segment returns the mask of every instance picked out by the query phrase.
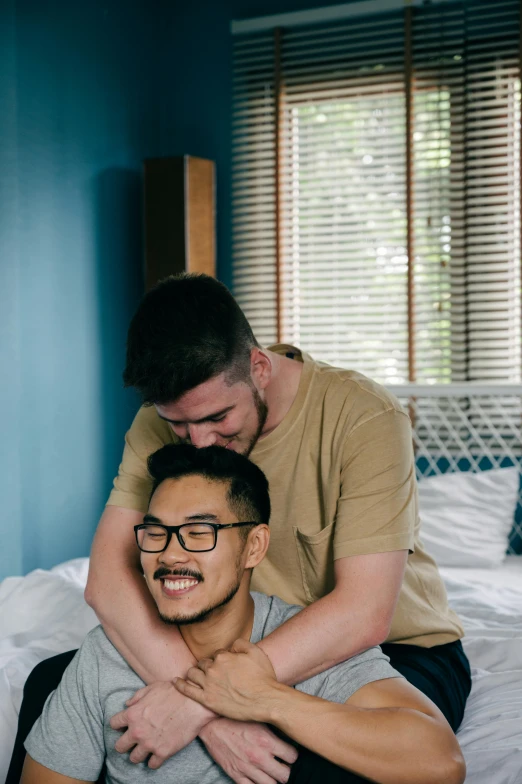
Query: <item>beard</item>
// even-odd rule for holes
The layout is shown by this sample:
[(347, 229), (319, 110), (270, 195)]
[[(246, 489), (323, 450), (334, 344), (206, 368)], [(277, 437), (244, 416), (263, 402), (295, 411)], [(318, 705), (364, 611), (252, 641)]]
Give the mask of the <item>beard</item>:
[(240, 586), (241, 580), (238, 580), (229, 590), (225, 597), (216, 603), (211, 605), (205, 609), (191, 615), (170, 616), (160, 613), (161, 620), (168, 625), (175, 625), (179, 626), (196, 624), (205, 621), (215, 612), (229, 603), (236, 594)]
[[(224, 596), (213, 603), (206, 608), (190, 615), (167, 615), (160, 612), (159, 614), (162, 621), (168, 625), (175, 625), (179, 626), (200, 623), (206, 620), (215, 612), (229, 603), (234, 597), (240, 588), (243, 572), (241, 565), (241, 558), (244, 547), (239, 554), (236, 561), (236, 571), (233, 583), (229, 587)], [(183, 571), (186, 574), (181, 576), (197, 576), (193, 573), (188, 574), (190, 570), (182, 569), (176, 571), (176, 575)], [(169, 570), (160, 569), (155, 573), (162, 576), (167, 576), (166, 574)], [(201, 576), (201, 582), (203, 582), (203, 576)]]
[(252, 385), (251, 391), (254, 404), (256, 409), (257, 419), (258, 421), (256, 430), (254, 435), (249, 442), (246, 448), (242, 453), (246, 458), (250, 455), (261, 434), (268, 415), (268, 406), (261, 398), (256, 388)]
[[(250, 381), (252, 397), (256, 412), (257, 422), (256, 428), (253, 435), (248, 442), (245, 448), (237, 452), (248, 458), (249, 457), (261, 434), (268, 416), (268, 406), (262, 399), (257, 390)], [(192, 442), (190, 438), (179, 438), (179, 443), (184, 444), (191, 444)]]

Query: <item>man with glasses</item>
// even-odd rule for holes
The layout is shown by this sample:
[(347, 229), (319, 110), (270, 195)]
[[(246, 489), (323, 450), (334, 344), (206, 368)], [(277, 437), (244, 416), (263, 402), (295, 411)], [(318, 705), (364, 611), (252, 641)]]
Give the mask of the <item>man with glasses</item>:
[[(261, 642), (281, 683), (293, 685), (382, 642), (393, 666), (440, 708), (455, 732), (460, 724), (471, 683), (469, 666), (460, 641), (463, 631), (458, 618), (448, 606), (444, 586), (434, 561), (426, 554), (420, 541), (411, 423), (396, 399), (380, 386), (356, 372), (319, 364), (293, 346), (261, 347), (239, 306), (224, 286), (210, 277), (184, 275), (168, 279), (146, 294), (129, 328), (124, 381), (138, 390), (144, 402), (128, 432), (122, 462), (93, 543), (86, 596), (112, 643), (150, 688), (143, 691), (126, 718), (131, 728), (162, 762), (199, 736), (236, 784), (274, 784), (276, 739), (269, 729), (252, 723), (233, 735), (223, 719), (208, 721), (205, 712), (168, 686), (174, 677), (183, 676), (194, 661), (182, 638), (164, 629), (141, 579), (132, 530), (146, 512), (150, 488), (146, 458), (163, 444), (189, 442), (198, 447), (217, 445), (249, 456), (269, 477), (272, 502), (272, 539), (268, 554), (252, 575), (254, 589), (306, 607)], [(58, 683), (68, 657), (62, 654), (38, 665), (27, 681), (8, 784), (18, 783), (23, 757), (23, 741), (50, 690)], [(166, 683), (163, 698), (159, 682)]]
[[(229, 723), (251, 721), (270, 723), (306, 750), (290, 775), (290, 782), (312, 782), (316, 755), (322, 755), (321, 770), (330, 783), (370, 780), (383, 784), (422, 782), (426, 784), (462, 784), (466, 769), (455, 737), (440, 711), (393, 669), (377, 646), (302, 682), (295, 689), (279, 684), (269, 659), (255, 644), (301, 609), (272, 596), (250, 593), (251, 572), (262, 560), (268, 547), (270, 507), (267, 479), (259, 468), (242, 456), (216, 446), (200, 449), (187, 445), (163, 447), (148, 460), (154, 489), (144, 521), (134, 527), (145, 583), (168, 633), (179, 632), (198, 664), (170, 686), (202, 706), (229, 718)], [(100, 625), (88, 635), (25, 743), (28, 753), (20, 784), (68, 784), (95, 781), (106, 763), (106, 783), (150, 781), (163, 783), (208, 784), (231, 781), (198, 740), (192, 741), (155, 771), (146, 766), (149, 753), (128, 737), (123, 713), (108, 721), (144, 684), (113, 646)], [(285, 778), (297, 752), (289, 745), (279, 740), (277, 776)]]

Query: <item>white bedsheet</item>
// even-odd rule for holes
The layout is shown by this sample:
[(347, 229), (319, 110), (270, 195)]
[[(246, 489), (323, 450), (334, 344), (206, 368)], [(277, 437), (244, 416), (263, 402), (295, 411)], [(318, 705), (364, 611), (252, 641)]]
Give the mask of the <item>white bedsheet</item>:
[(21, 702), (24, 683), (32, 668), (40, 661), (52, 655), (79, 647), (87, 632), (97, 624), (95, 613), (84, 603), (83, 592), (87, 577), (88, 559), (76, 559), (60, 565), (49, 571), (36, 570), (24, 577), (6, 578), (0, 585), (0, 782), (4, 781), (9, 764), (16, 731), (17, 717)]
[[(458, 734), (468, 766), (467, 784), (522, 784), (522, 557), (511, 556), (499, 570), (442, 569), (450, 602), (463, 621), (466, 631), (464, 646), (472, 665), (473, 685), (462, 726)], [(97, 622), (94, 614), (83, 602), (83, 590), (87, 573), (87, 559), (77, 559), (61, 565), (50, 571), (37, 570), (23, 578), (9, 578), (0, 583), (0, 782), (4, 779), (8, 767), (24, 682), (31, 669), (44, 658), (79, 646), (85, 635)]]
[(468, 773), (466, 781), (472, 784), (521, 784), (522, 780), (522, 556), (509, 556), (500, 569), (490, 570), (443, 568), (441, 572), (446, 584), (450, 603), (462, 620), (466, 633), (463, 643), (472, 668), (473, 683), (463, 722), (458, 735), (467, 763)]

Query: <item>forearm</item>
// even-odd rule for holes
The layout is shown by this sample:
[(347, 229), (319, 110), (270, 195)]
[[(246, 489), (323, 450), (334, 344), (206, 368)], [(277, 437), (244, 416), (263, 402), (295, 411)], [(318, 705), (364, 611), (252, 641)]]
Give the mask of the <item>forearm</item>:
[(144, 595), (147, 588), (139, 582), (142, 576), (125, 575), (115, 584), (107, 580), (107, 595), (114, 597), (105, 617), (103, 609), (98, 614), (105, 632), (112, 643), (130, 666), (147, 685), (157, 680), (172, 681), (175, 677), (185, 674), (195, 661), (176, 627), (168, 627), (154, 617), (157, 608), (150, 603), (150, 596)]
[(387, 638), (397, 603), (407, 559), (407, 550), (340, 558), (334, 562), (335, 588), (331, 593), (315, 602), (283, 624), (259, 644), (270, 659), (279, 681), (291, 685), (298, 683), (375, 645), (382, 643)]
[(347, 659), (383, 641), (387, 635), (383, 625), (370, 614), (367, 602), (355, 602), (348, 608), (334, 591), (313, 603), (291, 618), (262, 640), (258, 644), (268, 656), (274, 668), (278, 680), (289, 685), (294, 685)]
[(298, 743), (337, 765), (380, 784), (458, 784), (463, 780), (460, 756), (446, 731), (437, 720), (419, 711), (403, 708), (364, 709), (327, 702), (279, 684), (256, 715), (275, 726)]
[[(113, 507), (107, 507), (97, 529), (92, 548), (86, 599), (95, 611), (108, 637), (135, 672), (147, 683), (159, 680), (170, 680), (186, 673), (187, 669), (194, 664), (194, 660), (176, 627), (163, 625), (138, 565), (137, 550), (133, 537), (132, 526), (143, 518), (140, 513)], [(119, 538), (115, 537), (115, 531), (121, 532)]]

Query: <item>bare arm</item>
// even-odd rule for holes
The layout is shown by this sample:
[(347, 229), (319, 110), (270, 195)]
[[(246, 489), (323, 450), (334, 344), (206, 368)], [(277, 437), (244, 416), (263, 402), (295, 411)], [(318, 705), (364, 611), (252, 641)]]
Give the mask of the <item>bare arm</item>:
[[(114, 729), (125, 730), (116, 747), (121, 753), (131, 751), (133, 763), (149, 758), (149, 767), (156, 768), (200, 734), (211, 754), (234, 781), (285, 781), (289, 771), (279, 760), (291, 763), (295, 760), (295, 750), (261, 725), (232, 723), (221, 719), (212, 721), (214, 714), (175, 691), (168, 682), (187, 671), (195, 662), (177, 630), (162, 623), (141, 573), (133, 526), (141, 522), (143, 517), (140, 512), (107, 505), (100, 522), (93, 543), (88, 581), (85, 597), (97, 614), (108, 637), (129, 664), (149, 686), (133, 697), (133, 706), (113, 717), (111, 723)], [(252, 761), (254, 749), (256, 762)]]
[(373, 646), (382, 643), (388, 635), (402, 582), (408, 552), (402, 551), (348, 557), (339, 559), (335, 562), (335, 588), (331, 593), (304, 609), (258, 643), (270, 659), (279, 681), (291, 685), (300, 682)]
[(156, 607), (140, 571), (138, 550), (135, 540), (133, 526), (143, 521), (143, 514), (137, 511), (108, 505), (103, 513), (93, 541), (85, 599), (96, 613), (108, 637), (136, 673), (147, 683), (159, 680), (167, 681), (185, 672), (195, 661), (176, 628), (161, 623)]
[(188, 680), (177, 680), (175, 686), (181, 693), (232, 719), (268, 722), (302, 745), (342, 767), (380, 784), (462, 784), (465, 774), (465, 766), (455, 735), (436, 706), (404, 679), (389, 678), (373, 682), (357, 690), (344, 706), (301, 692), (278, 682), (269, 660), (259, 647), (238, 639), (229, 651), (218, 652), (212, 659), (203, 659), (187, 673)]
[[(386, 639), (398, 596), (406, 562), (406, 551), (342, 558), (335, 562), (336, 587), (332, 592), (303, 610), (259, 643), (271, 660), (279, 680), (289, 684), (297, 683), (342, 661)], [(152, 598), (141, 575), (133, 528), (142, 518), (141, 512), (108, 505), (103, 514), (94, 539), (85, 598), (96, 612), (109, 638), (134, 670), (148, 683), (158, 680), (166, 681), (183, 674), (195, 661), (174, 627), (166, 627), (159, 618)]]
[(36, 761), (28, 755), (26, 756), (20, 784), (92, 784), (83, 780), (74, 779), (56, 772), (45, 767)]
[(465, 777), (465, 764), (456, 738), (442, 715), (432, 703), (406, 681), (397, 678), (374, 682), (363, 687), (344, 705), (327, 702), (279, 684), (274, 691), (272, 704), (268, 699), (259, 714), (302, 745), (340, 766), (381, 784), (462, 784)]
[(388, 636), (400, 591), (407, 559), (407, 548), (411, 547), (416, 518), (415, 477), (410, 419), (402, 412), (393, 410), (382, 413), (352, 430), (344, 442), (340, 489), (336, 513), (334, 543), (334, 590), (309, 606), (265, 638), (260, 644), (271, 660), (279, 680), (284, 683), (295, 684), (374, 645), (382, 643)]

